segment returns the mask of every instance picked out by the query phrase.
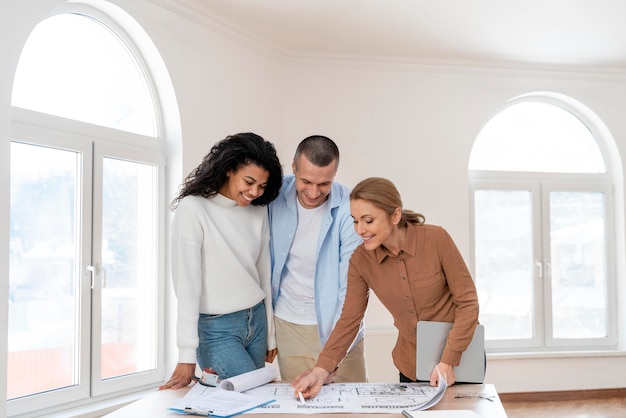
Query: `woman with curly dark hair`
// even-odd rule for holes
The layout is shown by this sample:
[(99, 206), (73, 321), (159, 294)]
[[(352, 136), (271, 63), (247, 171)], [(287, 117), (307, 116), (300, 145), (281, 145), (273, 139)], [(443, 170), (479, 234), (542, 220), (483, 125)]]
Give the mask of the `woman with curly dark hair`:
[(265, 366), (265, 361), (272, 362), (276, 354), (271, 298), (270, 277), (269, 231), (266, 205), (277, 197), (282, 181), (282, 169), (273, 145), (254, 133), (241, 133), (227, 137), (214, 145), (198, 167), (189, 174), (172, 204), (175, 215), (172, 223), (171, 256), (173, 284), (178, 301), (177, 342), (179, 353), (178, 363), (170, 378), (160, 389), (186, 387), (193, 379), (197, 363), (201, 369), (211, 368), (223, 379)]

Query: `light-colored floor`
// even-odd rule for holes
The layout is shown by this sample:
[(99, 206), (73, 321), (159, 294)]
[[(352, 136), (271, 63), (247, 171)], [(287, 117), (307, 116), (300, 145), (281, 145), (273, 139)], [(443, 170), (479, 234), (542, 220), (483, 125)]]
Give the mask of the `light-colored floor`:
[(560, 401), (528, 402), (503, 402), (503, 405), (509, 418), (618, 418), (626, 418), (626, 398), (609, 398), (607, 399)]

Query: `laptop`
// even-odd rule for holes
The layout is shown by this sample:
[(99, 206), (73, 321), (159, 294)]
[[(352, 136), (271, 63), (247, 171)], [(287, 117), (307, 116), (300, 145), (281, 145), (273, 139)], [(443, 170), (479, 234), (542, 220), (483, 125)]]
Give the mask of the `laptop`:
[[(417, 365), (417, 380), (429, 381), (432, 372), (435, 367), (440, 361), (449, 332), (453, 324), (446, 322), (418, 321), (417, 328), (417, 351), (416, 355)], [(476, 327), (472, 341), (463, 354), (460, 364), (454, 368), (458, 383), (484, 383), (485, 372), (484, 326), (480, 324)]]

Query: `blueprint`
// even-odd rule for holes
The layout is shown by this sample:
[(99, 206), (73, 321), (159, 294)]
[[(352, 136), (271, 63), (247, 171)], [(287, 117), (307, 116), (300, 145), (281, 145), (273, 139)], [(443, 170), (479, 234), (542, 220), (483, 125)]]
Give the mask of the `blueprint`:
[(444, 380), (439, 387), (433, 387), (428, 383), (336, 383), (324, 385), (316, 397), (302, 402), (295, 397), (293, 388), (288, 383), (270, 383), (244, 392), (267, 398), (274, 398), (274, 402), (247, 412), (245, 414), (283, 413), (400, 413), (404, 410), (422, 410), (427, 409), (436, 404), (443, 396), (447, 385)]

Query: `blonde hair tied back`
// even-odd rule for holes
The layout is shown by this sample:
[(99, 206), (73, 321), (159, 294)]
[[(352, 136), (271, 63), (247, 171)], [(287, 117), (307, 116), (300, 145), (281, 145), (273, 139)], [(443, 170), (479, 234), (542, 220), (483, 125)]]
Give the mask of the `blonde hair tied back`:
[(390, 180), (379, 177), (371, 177), (363, 180), (354, 187), (350, 195), (350, 200), (364, 200), (369, 202), (378, 208), (384, 211), (391, 217), (396, 209), (400, 207), (401, 213), (400, 226), (405, 226), (409, 223), (416, 224), (423, 224), (425, 221), (425, 216), (412, 210), (403, 209), (403, 206), (400, 194), (396, 187)]

